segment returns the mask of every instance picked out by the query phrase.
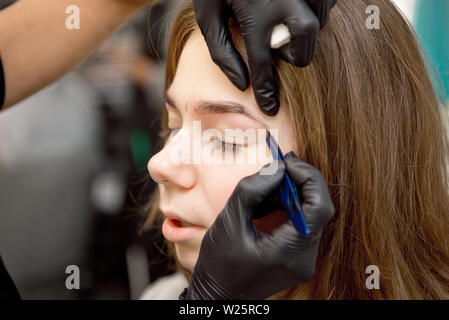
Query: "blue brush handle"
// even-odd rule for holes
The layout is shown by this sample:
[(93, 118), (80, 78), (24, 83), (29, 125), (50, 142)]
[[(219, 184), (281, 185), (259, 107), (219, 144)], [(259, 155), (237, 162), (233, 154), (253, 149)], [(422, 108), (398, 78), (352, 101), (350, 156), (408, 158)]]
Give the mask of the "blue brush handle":
[[(284, 204), (287, 209), (287, 213), (290, 218), (298, 231), (304, 236), (309, 236), (310, 234), (308, 227), (303, 215), (299, 201), (299, 196), (298, 196), (296, 187), (294, 183), (292, 183), (291, 179), (288, 174), (285, 174), (284, 187), (281, 187), (281, 198), (284, 198)], [(295, 210), (290, 206), (291, 200), (293, 200)]]
[[(286, 171), (283, 184), (280, 189), (281, 196), (281, 200), (286, 208), (289, 217), (295, 226), (298, 231), (304, 236), (309, 236), (310, 234), (308, 227), (303, 215), (296, 186), (295, 185)], [(267, 139), (267, 143), (273, 156), (274, 160), (280, 160), (285, 161), (285, 158), (275, 140), (268, 131)], [(291, 205), (293, 203), (294, 207), (293, 209)]]

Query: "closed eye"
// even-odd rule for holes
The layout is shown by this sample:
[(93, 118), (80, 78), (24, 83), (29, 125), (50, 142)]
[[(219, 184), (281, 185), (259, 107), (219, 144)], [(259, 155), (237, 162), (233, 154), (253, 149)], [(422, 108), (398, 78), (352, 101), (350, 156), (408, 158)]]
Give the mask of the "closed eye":
[(231, 151), (234, 153), (237, 153), (244, 145), (232, 143), (230, 143), (223, 141), (217, 137), (215, 136), (216, 137), (211, 137), (215, 142), (215, 146), (218, 148), (222, 148), (220, 149), (224, 152)]

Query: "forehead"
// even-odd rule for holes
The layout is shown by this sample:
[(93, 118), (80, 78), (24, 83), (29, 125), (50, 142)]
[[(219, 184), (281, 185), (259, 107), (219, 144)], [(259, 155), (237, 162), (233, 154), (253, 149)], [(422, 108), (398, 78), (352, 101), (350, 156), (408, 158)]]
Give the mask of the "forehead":
[(258, 113), (258, 107), (251, 86), (243, 92), (236, 88), (216, 64), (212, 61), (205, 41), (199, 30), (195, 30), (190, 36), (183, 49), (179, 60), (175, 76), (168, 92), (178, 103), (183, 105), (188, 102), (199, 100), (220, 101), (235, 101), (246, 106), (252, 111)]
[(296, 143), (291, 120), (282, 104), (278, 114), (273, 117), (265, 115), (258, 106), (251, 86), (242, 92), (234, 86), (222, 71), (212, 60), (206, 43), (200, 31), (196, 29), (190, 36), (183, 49), (180, 57), (174, 79), (167, 92), (175, 101), (183, 113), (185, 112), (190, 113), (193, 105), (197, 102), (202, 100), (213, 101), (233, 101), (245, 106), (249, 111), (267, 124), (270, 129), (279, 129), (280, 143), (288, 150), (297, 151), (295, 147)]

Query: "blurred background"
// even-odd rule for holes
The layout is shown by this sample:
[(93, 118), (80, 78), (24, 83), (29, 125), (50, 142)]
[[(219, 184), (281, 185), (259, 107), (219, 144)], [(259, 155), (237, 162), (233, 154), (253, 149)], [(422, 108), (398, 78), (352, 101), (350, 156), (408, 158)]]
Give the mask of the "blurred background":
[[(0, 253), (23, 299), (137, 299), (148, 284), (161, 276), (171, 273), (167, 259), (159, 252), (163, 244), (160, 232), (141, 232), (143, 220), (142, 207), (148, 200), (154, 186), (146, 169), (147, 161), (160, 147), (158, 137), (164, 77), (164, 51), (168, 18), (173, 1), (165, 1), (153, 7), (142, 11), (104, 43), (91, 57), (75, 70), (55, 83), (0, 115)], [(71, 264), (80, 268), (81, 290), (66, 290), (66, 268)], [(16, 2), (0, 0), (0, 10)]]
[[(140, 209), (148, 200), (155, 186), (146, 170), (148, 159), (162, 147), (158, 135), (161, 119), (164, 72), (165, 43), (170, 15), (176, 1), (165, 0), (137, 15), (110, 38), (83, 64), (60, 80), (24, 101), (0, 114), (0, 253), (23, 299), (138, 299), (146, 287), (160, 277), (172, 273), (168, 259), (160, 252), (163, 245), (161, 233), (154, 231), (141, 232), (144, 216)], [(395, 0), (416, 30), (428, 56), (429, 69), (443, 108), (447, 111), (449, 91), (449, 0)], [(66, 268), (71, 264), (80, 268), (81, 290), (66, 290)], [(0, 10), (16, 2), (12, 0), (0, 0)]]

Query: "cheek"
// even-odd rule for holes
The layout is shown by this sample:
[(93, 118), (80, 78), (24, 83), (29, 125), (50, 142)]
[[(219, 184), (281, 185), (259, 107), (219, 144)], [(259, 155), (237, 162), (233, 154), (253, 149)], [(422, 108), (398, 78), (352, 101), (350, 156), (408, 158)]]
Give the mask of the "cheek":
[[(211, 215), (209, 222), (209, 228), (217, 216), (225, 206), (235, 188), (240, 180), (245, 177), (257, 173), (263, 166), (241, 165), (233, 168), (216, 170), (212, 173), (211, 177), (214, 177), (215, 184), (211, 182), (209, 189), (210, 194), (207, 196), (213, 200), (213, 211), (215, 214)], [(284, 211), (277, 210), (264, 217), (253, 221), (254, 226), (260, 231), (264, 233), (269, 233), (290, 219)]]
[(206, 193), (206, 197), (211, 200), (211, 208), (214, 213), (211, 219), (209, 226), (213, 223), (218, 214), (222, 211), (237, 185), (238, 185), (239, 181), (245, 177), (255, 174), (262, 168), (262, 165), (256, 164), (252, 165), (244, 164), (239, 165), (225, 165), (209, 166), (204, 169), (204, 177), (208, 178), (204, 182)]
[[(263, 166), (271, 162), (272, 158), (268, 148), (266, 148), (265, 152), (257, 153), (257, 148), (254, 146), (247, 150), (245, 154), (250, 153), (256, 154), (256, 162), (233, 164), (201, 165), (198, 172), (201, 177), (202, 192), (205, 197), (205, 201), (208, 205), (208, 210), (209, 214), (206, 218), (208, 228), (212, 225), (218, 215), (223, 209), (241, 179), (254, 174), (261, 170)], [(288, 216), (284, 212), (278, 211), (260, 220), (253, 222), (260, 231), (268, 233), (279, 225), (288, 220)], [(284, 132), (279, 133), (281, 148), (289, 151), (294, 150), (293, 145), (286, 143), (286, 140), (291, 142)]]

